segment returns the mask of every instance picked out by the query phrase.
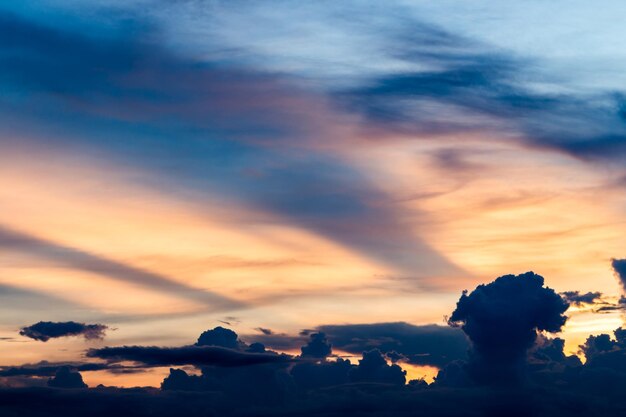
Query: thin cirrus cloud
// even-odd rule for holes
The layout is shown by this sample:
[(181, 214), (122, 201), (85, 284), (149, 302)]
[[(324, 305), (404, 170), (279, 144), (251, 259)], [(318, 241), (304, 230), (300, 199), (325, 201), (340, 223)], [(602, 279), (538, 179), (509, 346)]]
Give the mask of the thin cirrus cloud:
[(231, 309), (243, 307), (240, 303), (222, 296), (208, 292), (179, 283), (174, 280), (155, 273), (143, 270), (73, 248), (54, 243), (2, 227), (0, 227), (0, 247), (8, 248), (25, 252), (75, 269), (87, 271), (102, 275), (107, 277), (148, 287), (153, 289), (176, 294), (180, 297), (196, 301), (204, 304), (211, 308), (220, 309)]
[[(0, 69), (14, 93), (3, 104), (15, 119), (35, 117), (40, 122), (52, 119), (67, 121), (59, 130), (67, 133), (46, 140), (105, 151), (117, 163), (141, 168), (157, 174), (151, 185), (169, 191), (183, 188), (199, 193), (216, 192), (341, 243), (405, 271), (425, 268), (438, 275), (460, 275), (461, 270), (404, 226), (398, 219), (398, 212), (384, 192), (371, 185), (364, 175), (337, 156), (315, 149), (335, 135), (332, 125), (335, 115), (324, 116), (324, 111), (311, 112), (311, 107), (318, 108), (323, 101), (275, 75), (244, 69), (225, 69), (218, 63), (207, 63), (179, 56), (150, 42), (152, 33), (135, 34), (122, 41), (103, 40), (45, 27), (12, 15), (4, 15), (3, 33), (20, 55)], [(28, 102), (30, 117), (18, 109)], [(106, 128), (108, 133), (105, 138), (100, 131)], [(82, 54), (83, 58), (77, 62), (74, 57)]]

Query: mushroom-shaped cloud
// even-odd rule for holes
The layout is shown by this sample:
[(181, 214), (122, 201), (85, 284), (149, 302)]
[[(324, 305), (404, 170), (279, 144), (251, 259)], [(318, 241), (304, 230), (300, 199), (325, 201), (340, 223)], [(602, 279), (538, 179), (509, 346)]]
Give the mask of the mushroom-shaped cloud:
[(491, 283), (480, 285), (469, 294), (465, 291), (458, 302), (455, 310), (449, 319), (449, 323), (454, 326), (460, 326), (472, 342), (472, 348), (469, 369), (470, 376), (478, 383), (496, 383), (520, 381), (527, 355), (527, 351), (536, 341), (537, 331), (558, 332), (568, 319), (563, 314), (569, 306), (567, 302), (553, 290), (544, 286), (544, 278), (532, 272), (528, 272), (517, 276), (513, 275), (501, 276)]

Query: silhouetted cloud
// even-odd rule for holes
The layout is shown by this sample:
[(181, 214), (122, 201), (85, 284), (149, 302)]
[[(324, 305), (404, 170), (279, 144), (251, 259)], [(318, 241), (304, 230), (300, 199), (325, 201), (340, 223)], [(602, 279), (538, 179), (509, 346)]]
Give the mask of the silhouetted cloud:
[(469, 346), (466, 336), (457, 328), (433, 325), (414, 325), (402, 322), (392, 323), (356, 324), (346, 325), (321, 325), (317, 329), (325, 333), (330, 341), (336, 348), (352, 353), (360, 354), (365, 351), (375, 349), (387, 354), (394, 352), (405, 356), (408, 362), (416, 364), (443, 366), (452, 361), (466, 358)]
[(380, 351), (376, 350), (372, 350), (363, 353), (363, 358), (359, 361), (359, 365), (351, 370), (350, 375), (351, 380), (355, 382), (368, 382), (385, 383), (397, 385), (404, 385), (405, 381), (406, 371), (402, 370), (397, 364), (388, 365), (384, 357)]
[(237, 350), (240, 348), (241, 344), (238, 339), (238, 335), (234, 331), (219, 326), (204, 332), (199, 336), (196, 346), (217, 346)]
[(133, 361), (147, 365), (158, 366), (184, 365), (233, 367), (267, 363), (285, 362), (290, 360), (288, 356), (268, 353), (249, 353), (216, 346), (193, 346), (171, 347), (141, 346), (122, 346), (120, 347), (108, 347), (97, 349), (90, 349), (87, 353), (88, 357), (104, 359), (111, 362)]
[(319, 363), (309, 362), (305, 362), (294, 365), (290, 372), (294, 382), (299, 389), (307, 391), (308, 390), (338, 385), (345, 384), (350, 382), (350, 371), (354, 368), (350, 361), (339, 358), (335, 361), (323, 361)]
[(338, 325), (321, 325), (313, 329), (305, 329), (297, 336), (276, 333), (256, 335), (246, 335), (245, 340), (260, 341), (271, 348), (281, 350), (294, 350), (307, 343), (307, 337), (314, 333), (324, 333), (330, 344), (339, 350), (359, 355), (365, 351), (377, 349), (387, 355), (392, 354), (401, 355), (406, 362), (421, 365), (431, 365), (441, 367), (453, 361), (466, 358), (469, 347), (468, 339), (460, 329), (451, 327), (434, 325), (415, 325), (403, 322), (393, 323), (346, 324)]
[(263, 334), (267, 336), (268, 335), (272, 335), (273, 333), (273, 331), (271, 329), (259, 327), (255, 329), (257, 330)]
[(205, 386), (204, 380), (201, 376), (189, 375), (182, 369), (178, 369), (170, 368), (170, 374), (161, 382), (161, 389), (167, 391), (205, 391), (211, 388), (210, 386)]
[(582, 293), (578, 291), (566, 291), (559, 294), (571, 304), (574, 304), (580, 306), (586, 304), (593, 304), (601, 300), (602, 296), (602, 292), (592, 292)]
[(522, 376), (523, 367), (528, 349), (532, 347), (537, 337), (537, 331), (558, 332), (566, 322), (566, 318), (563, 314), (570, 305), (551, 289), (544, 286), (544, 278), (532, 272), (519, 275), (505, 275), (488, 284), (480, 285), (470, 293), (464, 292), (449, 320), (452, 325), (460, 326), (472, 341), (472, 353), (469, 364), (470, 375), (478, 382), (497, 383), (519, 381)]
[(626, 294), (626, 259), (612, 259), (612, 267), (622, 287), (625, 294)]
[(314, 333), (310, 335), (310, 341), (306, 345), (302, 346), (301, 351), (301, 357), (307, 357), (321, 359), (325, 358), (331, 355), (332, 351), (331, 346), (326, 337), (325, 333)]
[(43, 362), (18, 366), (10, 366), (0, 367), (0, 377), (48, 377), (53, 376), (62, 368), (68, 368), (75, 371), (90, 371), (109, 370), (114, 369), (118, 365), (112, 365), (105, 363), (74, 363), (62, 362), (56, 363), (44, 361)]
[(79, 372), (73, 371), (68, 367), (62, 367), (56, 372), (55, 376), (48, 381), (48, 386), (55, 388), (75, 389), (76, 388), (86, 388), (87, 386), (83, 381), (81, 374)]
[(73, 336), (83, 336), (86, 340), (95, 339), (103, 339), (108, 326), (101, 324), (88, 324), (71, 321), (65, 322), (45, 322), (41, 321), (33, 325), (24, 327), (20, 331), (20, 335), (39, 341), (45, 342), (53, 338), (57, 338)]

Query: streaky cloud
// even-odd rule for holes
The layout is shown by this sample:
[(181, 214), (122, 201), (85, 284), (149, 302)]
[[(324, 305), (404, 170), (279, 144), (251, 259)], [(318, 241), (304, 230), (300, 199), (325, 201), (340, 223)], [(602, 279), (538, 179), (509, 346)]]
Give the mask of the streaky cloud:
[(208, 307), (217, 310), (230, 310), (244, 307), (241, 303), (231, 300), (226, 297), (176, 282), (173, 278), (166, 277), (155, 273), (130, 266), (123, 263), (93, 254), (79, 249), (66, 246), (10, 229), (0, 225), (0, 247), (14, 251), (19, 251), (57, 263), (74, 269), (86, 271), (101, 275), (109, 278), (140, 285), (152, 289), (169, 293), (204, 304)]

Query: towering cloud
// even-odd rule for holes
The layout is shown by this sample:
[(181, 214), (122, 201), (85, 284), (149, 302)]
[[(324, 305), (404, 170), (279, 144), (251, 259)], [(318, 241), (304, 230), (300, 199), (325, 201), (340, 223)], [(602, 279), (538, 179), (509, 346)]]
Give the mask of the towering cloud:
[(451, 325), (460, 326), (473, 343), (469, 367), (470, 374), (475, 381), (485, 383), (496, 383), (520, 381), (528, 349), (532, 347), (537, 337), (537, 331), (558, 332), (565, 323), (566, 318), (563, 314), (570, 305), (551, 289), (544, 286), (544, 278), (532, 272), (528, 272), (517, 276), (513, 275), (501, 276), (491, 283), (480, 285), (470, 293), (464, 292), (449, 320)]
[(332, 353), (332, 349), (330, 343), (328, 342), (324, 333), (314, 333), (310, 335), (310, 341), (306, 345), (301, 348), (302, 356), (320, 359), (326, 358), (328, 356)]
[(73, 371), (68, 367), (62, 367), (56, 372), (55, 376), (48, 381), (48, 386), (55, 388), (65, 388), (69, 389), (74, 388), (86, 388), (87, 386), (83, 381), (81, 374), (79, 372)]
[(20, 335), (39, 341), (46, 342), (52, 338), (56, 338), (82, 335), (86, 339), (102, 339), (105, 335), (105, 331), (109, 328), (105, 325), (101, 324), (88, 324), (71, 321), (65, 322), (45, 322), (41, 321), (33, 325), (24, 327), (20, 331)]
[(235, 350), (239, 349), (241, 343), (238, 340), (238, 335), (234, 331), (218, 326), (213, 329), (203, 332), (198, 339), (195, 346), (218, 346)]

